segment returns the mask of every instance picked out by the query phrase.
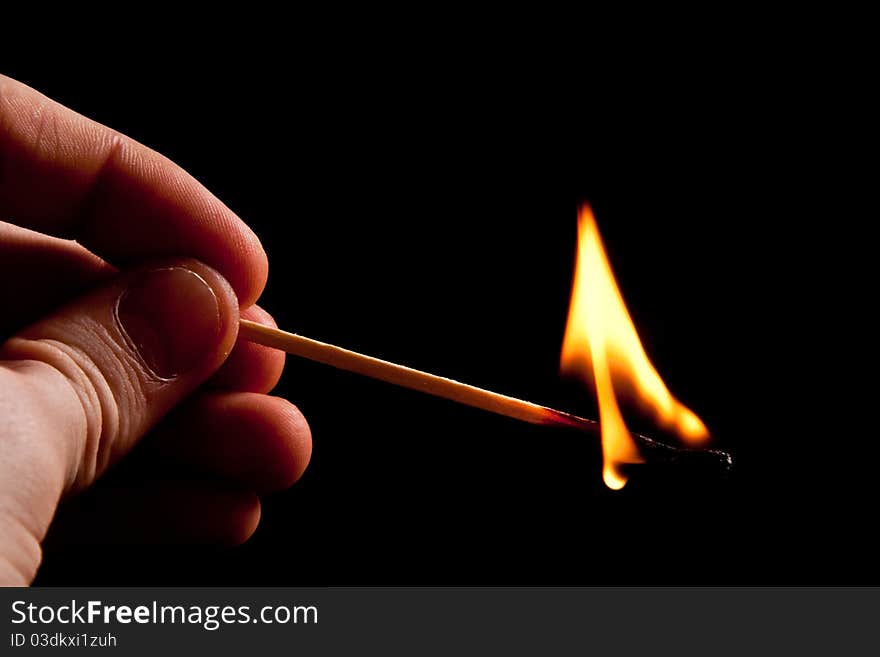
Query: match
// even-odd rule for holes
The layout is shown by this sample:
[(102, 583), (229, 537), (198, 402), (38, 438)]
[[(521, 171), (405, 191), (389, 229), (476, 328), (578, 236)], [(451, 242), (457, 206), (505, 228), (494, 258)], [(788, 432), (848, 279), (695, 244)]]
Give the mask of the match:
[[(600, 426), (598, 422), (544, 406), (366, 355), (295, 334), (242, 319), (240, 323), (239, 334), (243, 339), (333, 367), (358, 374), (528, 423), (539, 425), (569, 428), (596, 435), (600, 434)], [(732, 457), (723, 451), (675, 447), (632, 432), (632, 436), (646, 460), (653, 463), (693, 466), (702, 471), (716, 470), (726, 474), (732, 466)]]

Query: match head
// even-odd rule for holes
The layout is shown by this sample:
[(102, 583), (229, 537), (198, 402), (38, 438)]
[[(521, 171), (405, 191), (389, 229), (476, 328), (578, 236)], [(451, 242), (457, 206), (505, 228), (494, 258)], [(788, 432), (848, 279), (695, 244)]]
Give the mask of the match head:
[[(625, 470), (642, 477), (649, 472), (659, 478), (676, 477), (686, 480), (719, 480), (727, 477), (732, 472), (733, 460), (730, 453), (718, 450), (695, 448), (678, 447), (632, 432), (631, 436), (644, 460), (642, 463), (621, 466)], [(596, 435), (600, 434), (601, 428), (599, 422), (552, 409), (544, 409), (547, 423)]]
[(729, 476), (733, 468), (733, 459), (730, 453), (720, 450), (678, 447), (663, 443), (639, 434), (633, 433), (633, 437), (645, 462), (641, 464), (630, 466), (634, 472), (644, 468), (661, 476), (670, 475), (687, 479), (721, 479)]

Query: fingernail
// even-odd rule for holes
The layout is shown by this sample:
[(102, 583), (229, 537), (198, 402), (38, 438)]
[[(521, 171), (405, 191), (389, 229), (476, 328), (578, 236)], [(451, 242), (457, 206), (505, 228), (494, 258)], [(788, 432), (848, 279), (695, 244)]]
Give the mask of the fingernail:
[(159, 378), (172, 378), (191, 370), (217, 345), (216, 337), (221, 329), (220, 306), (214, 291), (200, 275), (182, 267), (170, 267), (149, 271), (129, 286), (119, 298), (116, 315), (124, 332), (143, 363)]

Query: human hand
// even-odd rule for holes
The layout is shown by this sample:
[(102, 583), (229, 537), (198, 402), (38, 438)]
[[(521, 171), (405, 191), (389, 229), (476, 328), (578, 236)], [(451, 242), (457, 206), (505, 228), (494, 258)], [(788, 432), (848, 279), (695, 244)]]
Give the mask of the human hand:
[[(267, 259), (258, 239), (242, 221), (182, 169), (153, 151), (50, 100), (22, 84), (0, 75), (0, 382), (0, 584), (30, 584), (42, 559), (41, 546), (59, 503), (91, 487), (91, 519), (67, 518), (66, 526), (89, 540), (241, 543), (252, 534), (260, 517), (257, 493), (289, 486), (304, 472), (312, 449), (306, 420), (290, 402), (267, 395), (280, 378), (284, 355), (237, 339), (239, 316), (272, 325), (271, 316), (254, 304), (267, 280)], [(147, 436), (136, 456), (144, 460), (142, 480), (102, 490), (96, 481)]]

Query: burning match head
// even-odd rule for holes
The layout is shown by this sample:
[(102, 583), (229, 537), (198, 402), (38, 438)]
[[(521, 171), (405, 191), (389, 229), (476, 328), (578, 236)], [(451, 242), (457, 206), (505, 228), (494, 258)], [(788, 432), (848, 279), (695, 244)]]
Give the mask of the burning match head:
[[(621, 466), (629, 473), (645, 473), (650, 472), (652, 477), (663, 478), (674, 477), (684, 480), (718, 480), (726, 477), (731, 473), (733, 466), (733, 458), (728, 452), (708, 449), (678, 447), (661, 442), (636, 433), (629, 433), (643, 459), (642, 463)], [(547, 408), (547, 423), (595, 434), (600, 431), (600, 425), (595, 421)]]
[(633, 437), (646, 463), (629, 466), (634, 470), (649, 467), (653, 472), (669, 474), (688, 479), (716, 479), (728, 476), (733, 469), (733, 460), (730, 453), (719, 450), (692, 448), (681, 448), (669, 445), (633, 432)]
[[(603, 478), (608, 488), (619, 489), (626, 485), (628, 464), (643, 461), (646, 451), (652, 453), (652, 462), (690, 463), (695, 460), (713, 462), (716, 458), (697, 451), (667, 451), (655, 448), (655, 441), (641, 442), (628, 430), (619, 403), (619, 389), (623, 385), (643, 409), (651, 411), (661, 426), (666, 427), (686, 443), (695, 446), (703, 444), (710, 436), (708, 429), (698, 416), (673, 396), (647, 355), (614, 276), (591, 208), (586, 204), (581, 207), (578, 218), (578, 246), (570, 306), (561, 355), (561, 369), (564, 374), (576, 376), (594, 387), (602, 424), (600, 428), (603, 453)], [(729, 464), (729, 457), (719, 462)]]

